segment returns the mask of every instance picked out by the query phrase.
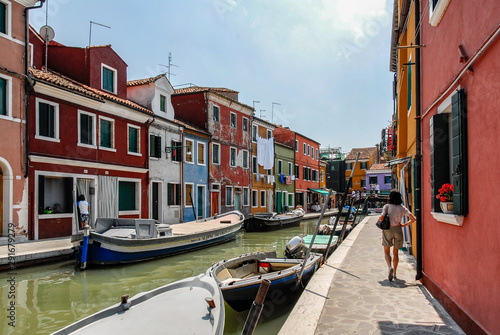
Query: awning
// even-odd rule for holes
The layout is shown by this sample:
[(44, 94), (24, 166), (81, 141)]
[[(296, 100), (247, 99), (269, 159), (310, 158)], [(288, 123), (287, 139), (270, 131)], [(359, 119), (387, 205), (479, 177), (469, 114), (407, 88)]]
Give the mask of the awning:
[[(329, 192), (325, 190), (317, 189), (308, 188), (308, 191), (319, 193), (323, 195), (328, 195), (329, 193)], [(332, 195), (334, 195), (337, 193), (334, 191), (332, 191)]]
[(411, 160), (412, 157), (410, 156), (407, 157), (398, 159), (396, 159), (386, 162), (386, 166), (390, 167), (394, 165), (405, 163)]

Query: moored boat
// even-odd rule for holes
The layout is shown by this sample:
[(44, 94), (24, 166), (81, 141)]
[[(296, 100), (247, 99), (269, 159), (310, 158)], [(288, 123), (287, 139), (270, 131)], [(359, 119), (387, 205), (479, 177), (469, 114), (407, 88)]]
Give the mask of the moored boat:
[[(316, 235), (314, 241), (310, 251), (311, 252), (319, 253), (324, 255), (328, 245), (330, 239), (330, 235)], [(336, 248), (339, 236), (333, 236), (330, 244), (329, 249), (328, 255), (331, 255)], [(310, 245), (313, 235), (308, 235), (303, 238), (305, 246), (304, 247), (306, 251), (310, 248)]]
[[(233, 259), (220, 261), (207, 270), (207, 275), (212, 276), (217, 282), (220, 287), (225, 300), (235, 311), (242, 311), (250, 308), (255, 298), (261, 282), (264, 279), (268, 279), (271, 283), (265, 299), (279, 296), (280, 303), (285, 303), (289, 301), (293, 295), (294, 291), (301, 287), (300, 283), (305, 285), (320, 265), (323, 256), (316, 254), (311, 254), (307, 260), (301, 259), (276, 258), (276, 252), (258, 252), (242, 255)], [(299, 283), (299, 274), (304, 262), (306, 262), (301, 279)]]
[[(233, 211), (202, 220), (170, 225), (160, 224), (153, 220), (141, 219), (130, 219), (98, 218), (94, 227), (88, 239), (87, 263), (104, 265), (134, 262), (168, 256), (193, 250), (228, 241), (235, 238), (237, 232), (242, 226), (244, 219), (243, 214), (238, 211)], [(81, 249), (85, 250), (81, 234), (72, 236), (73, 243)], [(85, 253), (80, 251), (77, 255), (79, 260), (84, 261), (80, 255)]]
[(203, 274), (198, 276), (185, 279), (169, 284), (147, 292), (140, 293), (129, 300), (122, 298), (122, 302), (98, 312), (72, 324), (52, 334), (59, 335), (114, 334), (198, 334), (203, 335), (208, 334), (219, 335), (223, 334), (225, 316), (224, 301), (220, 290), (215, 280), (209, 276)]
[(304, 210), (300, 208), (288, 212), (279, 214), (274, 212), (256, 213), (250, 218), (245, 221), (244, 227), (247, 232), (258, 231), (266, 231), (289, 227), (298, 226), (302, 219), (305, 214)]

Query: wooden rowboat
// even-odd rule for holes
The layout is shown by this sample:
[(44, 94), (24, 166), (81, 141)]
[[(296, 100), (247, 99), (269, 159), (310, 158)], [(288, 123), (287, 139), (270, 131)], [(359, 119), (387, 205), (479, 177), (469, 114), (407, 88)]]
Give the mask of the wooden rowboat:
[(258, 213), (255, 214), (250, 218), (245, 221), (244, 227), (247, 232), (258, 231), (266, 231), (273, 230), (290, 227), (297, 226), (299, 225), (302, 219), (305, 214), (304, 210), (299, 208), (289, 212), (280, 214), (272, 212)]

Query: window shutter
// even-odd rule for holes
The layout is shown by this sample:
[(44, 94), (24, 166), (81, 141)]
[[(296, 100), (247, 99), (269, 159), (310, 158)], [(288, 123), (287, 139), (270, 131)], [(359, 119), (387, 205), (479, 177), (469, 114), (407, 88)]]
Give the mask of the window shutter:
[(467, 215), (468, 209), (468, 173), (467, 169), (468, 165), (467, 152), (467, 118), (465, 92), (462, 88), (452, 96), (452, 142), (452, 172), (454, 191), (453, 199), (455, 215)]
[(162, 144), (161, 137), (159, 136), (155, 136), (155, 157), (160, 158), (161, 158), (161, 142)]
[(45, 193), (44, 190), (45, 182), (45, 178), (43, 175), (39, 175), (38, 178), (38, 214), (43, 214), (44, 212), (44, 197)]
[(430, 125), (430, 146), (431, 164), (432, 204), (432, 210), (436, 211), (440, 208), (439, 204), (440, 200), (436, 198), (438, 191), (444, 183), (449, 183), (449, 147), (448, 124), (448, 114), (436, 114), (431, 118)]
[(0, 3), (0, 32), (5, 34), (6, 32), (7, 34), (6, 23), (6, 6), (4, 3)]
[[(7, 97), (7, 82), (5, 79), (1, 78), (0, 79), (0, 115), (7, 115), (7, 103), (6, 105)], [(1, 11), (0, 10), (0, 15), (1, 15)], [(0, 21), (1, 19), (1, 17), (0, 16)]]

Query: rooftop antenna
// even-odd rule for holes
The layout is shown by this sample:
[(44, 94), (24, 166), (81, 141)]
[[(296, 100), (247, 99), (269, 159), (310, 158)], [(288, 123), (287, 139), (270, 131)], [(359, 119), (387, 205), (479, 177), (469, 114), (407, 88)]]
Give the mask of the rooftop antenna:
[(55, 37), (55, 33), (53, 29), (49, 26), (48, 25), (48, 0), (47, 0), (46, 9), (46, 24), (40, 28), (40, 35), (44, 38), (45, 44), (45, 67), (44, 71), (46, 72), (47, 71), (48, 63), (48, 43)]
[(253, 110), (253, 115), (255, 115), (255, 110), (256, 112), (255, 108), (255, 104), (257, 103), (260, 103), (260, 101), (253, 101), (253, 108), (254, 112)]
[(276, 102), (272, 102), (272, 118), (271, 123), (274, 123), (274, 105), (281, 105), (281, 104)]
[(90, 21), (89, 39), (89, 43), (88, 46), (91, 46), (91, 42), (92, 28), (92, 24), (94, 24), (110, 29), (112, 28), (103, 24), (98, 23), (93, 21)]
[(260, 117), (262, 120), (262, 112), (266, 112), (266, 110), (261, 109), (260, 112)]
[(170, 76), (173, 75), (175, 76), (175, 74), (171, 73), (171, 67), (179, 67), (179, 66), (172, 64), (172, 56), (171, 52), (169, 52), (168, 65), (158, 64), (165, 67), (167, 67), (167, 74), (169, 82), (170, 80)]

